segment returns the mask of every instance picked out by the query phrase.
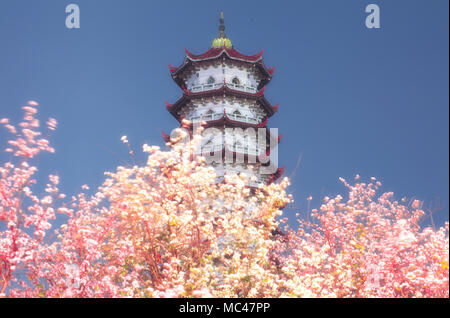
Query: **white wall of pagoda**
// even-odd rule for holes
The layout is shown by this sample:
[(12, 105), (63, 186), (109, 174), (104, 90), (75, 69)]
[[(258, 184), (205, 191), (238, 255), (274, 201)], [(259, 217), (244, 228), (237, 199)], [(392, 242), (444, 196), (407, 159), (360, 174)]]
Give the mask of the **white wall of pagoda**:
[(251, 67), (238, 63), (225, 62), (221, 63), (207, 62), (199, 66), (184, 79), (186, 88), (194, 92), (209, 89), (212, 87), (218, 88), (225, 82), (232, 85), (236, 83), (237, 87), (241, 86), (249, 92), (256, 92), (258, 86), (260, 82), (260, 79), (257, 72), (255, 72), (253, 65)]

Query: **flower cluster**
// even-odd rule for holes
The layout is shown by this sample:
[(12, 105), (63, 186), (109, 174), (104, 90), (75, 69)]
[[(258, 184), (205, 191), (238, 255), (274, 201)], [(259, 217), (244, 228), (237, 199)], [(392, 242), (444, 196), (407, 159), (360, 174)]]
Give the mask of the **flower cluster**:
[[(421, 230), (420, 221), (425, 212), (420, 209), (421, 203), (416, 199), (409, 207), (395, 200), (392, 192), (376, 195), (381, 183), (374, 178), (368, 183), (358, 182), (360, 176), (356, 176), (356, 184), (351, 185), (341, 178), (349, 193), (348, 200), (344, 202), (343, 197), (339, 195), (332, 199), (326, 197), (320, 209), (312, 209), (314, 222), (301, 222), (298, 231), (288, 231), (286, 242), (278, 245), (280, 260), (285, 281), (289, 282), (290, 296), (310, 297), (449, 297), (449, 273), (448, 269), (449, 251), (449, 225), (447, 221), (445, 227), (435, 230), (428, 227)], [(285, 252), (289, 248), (290, 253)]]
[[(51, 227), (50, 220), (55, 219), (55, 201), (64, 197), (59, 191), (57, 187), (59, 180), (57, 176), (50, 175), (45, 194), (41, 196), (34, 195), (31, 188), (37, 181), (33, 178), (37, 170), (29, 161), (43, 151), (54, 152), (53, 148), (49, 146), (48, 140), (40, 137), (42, 133), (38, 131), (39, 122), (35, 117), (38, 104), (31, 100), (24, 108), (25, 114), (22, 122), (18, 124), (19, 128), (10, 124), (8, 118), (0, 119), (0, 123), (14, 135), (15, 139), (9, 140), (5, 152), (13, 154), (13, 160), (0, 166), (0, 294), (4, 294), (11, 283), (15, 283), (24, 289), (27, 283), (17, 278), (15, 272), (25, 271), (29, 283), (35, 286), (39, 285), (39, 278), (42, 274), (40, 265), (46, 263), (39, 258), (44, 255), (47, 247), (44, 239)], [(56, 121), (52, 120), (52, 125), (56, 125)]]
[[(147, 164), (140, 166), (118, 167), (116, 171), (107, 173), (102, 186), (92, 195), (88, 195), (89, 186), (83, 185), (80, 193), (63, 202), (66, 196), (58, 191), (59, 177), (51, 174), (43, 196), (33, 194), (34, 175), (37, 170), (30, 161), (42, 151), (54, 152), (46, 139), (39, 139), (39, 121), (35, 119), (38, 103), (30, 102), (24, 107), (25, 116), (19, 130), (6, 119), (0, 121), (16, 138), (8, 142), (6, 151), (14, 155), (0, 169), (0, 294), (9, 297), (448, 297), (448, 223), (441, 229), (421, 228), (419, 222), (423, 213), (419, 200), (407, 205), (395, 201), (392, 193), (376, 194), (381, 184), (375, 179), (368, 183), (361, 183), (358, 177), (353, 186), (342, 179), (349, 192), (347, 201), (341, 195), (331, 199), (326, 197), (321, 207), (313, 211), (314, 222), (299, 221), (298, 231), (288, 228), (280, 218), (283, 209), (293, 198), (285, 193), (289, 183), (288, 179), (255, 188), (249, 187), (247, 176), (228, 176), (219, 183), (213, 169), (205, 165), (205, 158), (192, 155), (200, 141), (200, 134), (186, 143), (171, 141), (169, 151), (163, 151), (155, 146), (144, 145), (143, 150), (148, 156)], [(52, 229), (51, 221), (57, 213), (68, 215), (68, 221), (57, 229)], [(56, 129), (56, 120), (50, 119), (47, 123), (49, 130)], [(127, 136), (120, 138), (128, 146)], [(180, 141), (184, 137), (180, 129)]]

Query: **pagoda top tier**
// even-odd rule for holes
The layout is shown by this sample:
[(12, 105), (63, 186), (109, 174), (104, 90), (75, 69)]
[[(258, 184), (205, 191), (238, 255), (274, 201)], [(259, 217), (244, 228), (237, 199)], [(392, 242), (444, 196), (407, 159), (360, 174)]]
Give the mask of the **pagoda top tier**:
[(267, 68), (263, 62), (263, 51), (260, 52), (254, 55), (246, 55), (241, 53), (234, 48), (229, 38), (227, 38), (224, 32), (225, 28), (224, 23), (223, 12), (221, 12), (220, 17), (219, 36), (212, 41), (212, 47), (207, 51), (201, 54), (195, 54), (190, 52), (185, 48), (186, 56), (182, 64), (177, 67), (169, 66), (171, 74), (181, 87), (183, 83), (179, 80), (176, 80), (177, 75), (182, 73), (189, 65), (201, 62), (215, 60), (222, 58), (252, 64), (251, 66), (256, 66), (259, 70), (263, 79), (261, 86), (262, 86), (268, 83), (273, 75), (275, 68)]

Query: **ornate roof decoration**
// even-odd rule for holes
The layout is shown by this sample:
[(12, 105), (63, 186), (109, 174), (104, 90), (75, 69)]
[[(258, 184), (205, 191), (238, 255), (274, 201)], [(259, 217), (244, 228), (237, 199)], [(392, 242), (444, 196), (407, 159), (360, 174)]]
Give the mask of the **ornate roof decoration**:
[(219, 30), (220, 32), (218, 37), (213, 40), (212, 45), (213, 48), (232, 48), (232, 44), (230, 39), (225, 36), (224, 29), (225, 31), (224, 18), (223, 11), (221, 11), (220, 16), (220, 23)]

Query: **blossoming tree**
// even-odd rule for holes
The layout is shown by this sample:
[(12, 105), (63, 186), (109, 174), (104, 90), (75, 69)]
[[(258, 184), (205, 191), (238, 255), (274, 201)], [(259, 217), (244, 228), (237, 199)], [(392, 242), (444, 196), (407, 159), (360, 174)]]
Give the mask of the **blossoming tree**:
[[(286, 177), (281, 182), (249, 189), (245, 176), (231, 176), (218, 184), (213, 170), (205, 166), (203, 158), (191, 156), (200, 136), (186, 144), (172, 142), (168, 151), (145, 145), (143, 151), (149, 154), (144, 166), (117, 167), (116, 172), (107, 173), (106, 179), (96, 193), (90, 196), (83, 192), (68, 200), (58, 191), (59, 177), (51, 174), (43, 196), (33, 194), (34, 175), (37, 170), (31, 162), (42, 151), (54, 152), (46, 139), (40, 138), (39, 122), (35, 117), (38, 104), (30, 101), (24, 108), (25, 116), (18, 129), (5, 118), (0, 121), (15, 137), (9, 141), (6, 151), (13, 157), (0, 168), (0, 294), (9, 297), (448, 297), (448, 223), (441, 229), (421, 228), (419, 223), (423, 212), (418, 201), (408, 205), (395, 201), (392, 193), (376, 194), (381, 184), (375, 180), (365, 184), (356, 179), (354, 186), (342, 180), (350, 192), (346, 201), (340, 195), (333, 199), (325, 198), (322, 206), (313, 212), (314, 222), (299, 221), (298, 231), (288, 228), (281, 216), (282, 210), (292, 199), (285, 191), (289, 183)], [(51, 229), (56, 213), (68, 214), (68, 222), (55, 229)], [(50, 119), (47, 123), (50, 129), (56, 129), (56, 120)], [(57, 239), (49, 239), (49, 234), (55, 234)]]

